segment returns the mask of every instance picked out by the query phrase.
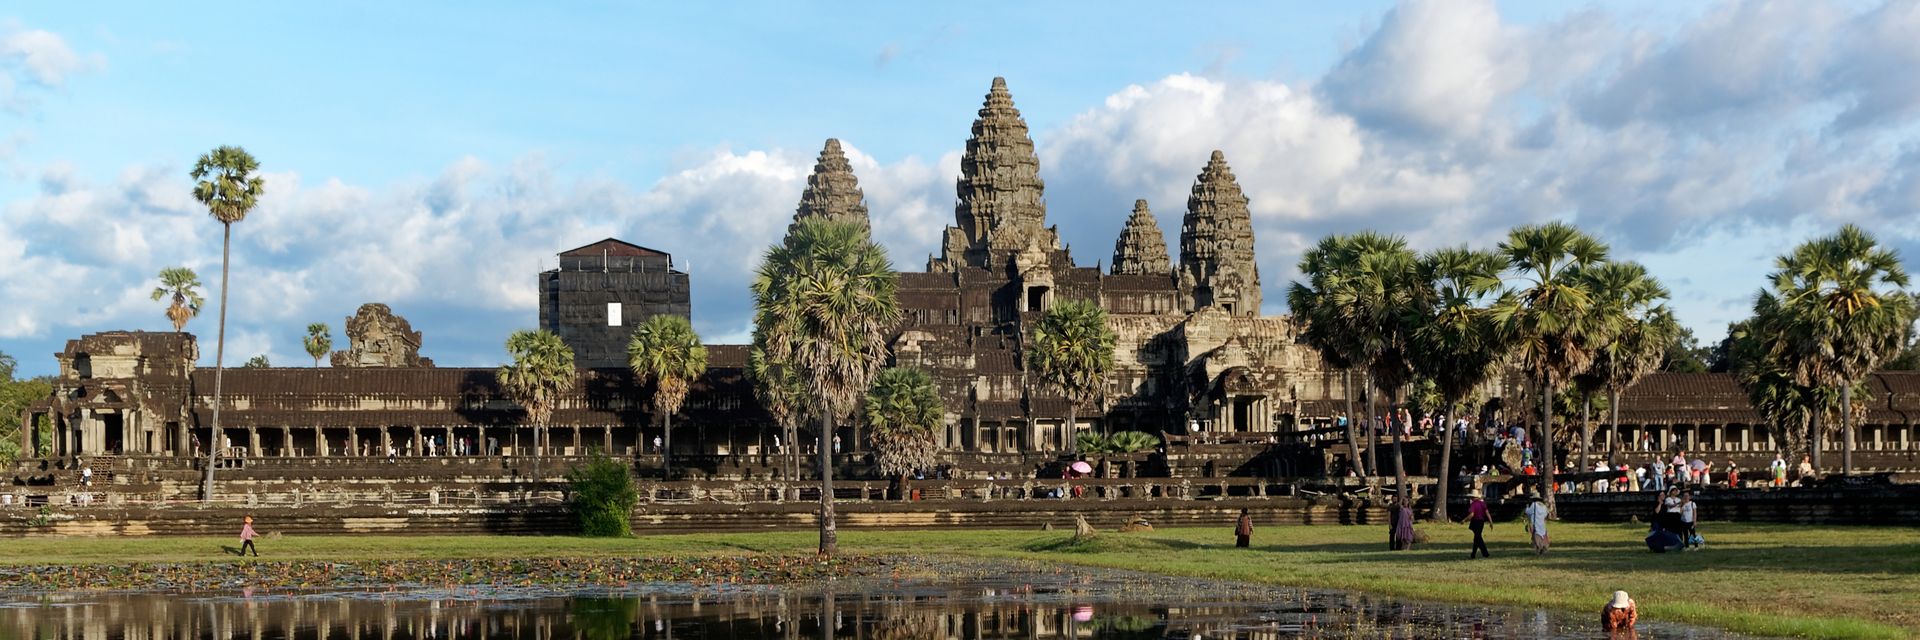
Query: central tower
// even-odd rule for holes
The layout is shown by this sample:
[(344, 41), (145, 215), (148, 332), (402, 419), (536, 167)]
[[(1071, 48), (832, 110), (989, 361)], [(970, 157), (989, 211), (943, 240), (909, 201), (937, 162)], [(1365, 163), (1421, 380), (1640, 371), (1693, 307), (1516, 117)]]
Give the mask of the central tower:
[(1013, 102), (1003, 78), (996, 77), (974, 124), (961, 163), (961, 175), (957, 182), (956, 224), (945, 229), (942, 256), (929, 262), (929, 271), (952, 271), (964, 266), (990, 269), (1007, 264), (1008, 255), (1031, 249), (1049, 253), (1060, 249), (1056, 232), (1046, 227), (1043, 181), (1039, 177), (1037, 156), (1027, 126)]

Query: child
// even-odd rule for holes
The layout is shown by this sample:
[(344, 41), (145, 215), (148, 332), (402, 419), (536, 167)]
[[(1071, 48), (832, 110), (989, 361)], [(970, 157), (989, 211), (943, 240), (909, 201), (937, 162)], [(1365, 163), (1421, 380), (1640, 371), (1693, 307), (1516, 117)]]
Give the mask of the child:
[(257, 536), (257, 534), (252, 526), (253, 518), (249, 515), (244, 517), (242, 530), (240, 536), (243, 542), (239, 554), (244, 557), (250, 549), (255, 557), (259, 556), (254, 540)]
[(1616, 591), (1608, 604), (1603, 609), (1601, 620), (1603, 631), (1613, 632), (1618, 631), (1629, 631), (1633, 629), (1637, 621), (1637, 608), (1634, 602), (1625, 591)]

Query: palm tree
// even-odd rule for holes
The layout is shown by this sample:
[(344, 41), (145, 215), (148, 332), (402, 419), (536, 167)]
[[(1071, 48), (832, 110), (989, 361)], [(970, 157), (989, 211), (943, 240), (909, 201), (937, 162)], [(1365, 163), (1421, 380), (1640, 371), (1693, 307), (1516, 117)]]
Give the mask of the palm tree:
[(864, 405), (864, 414), (870, 430), (868, 436), (874, 446), (875, 462), (881, 474), (897, 477), (903, 499), (907, 491), (907, 476), (914, 472), (933, 468), (938, 462), (936, 456), (939, 447), (933, 431), (944, 422), (945, 406), (932, 378), (925, 370), (914, 368), (890, 368), (880, 372), (867, 393)]
[(1108, 325), (1106, 311), (1091, 301), (1071, 300), (1056, 305), (1044, 313), (1037, 324), (1026, 354), (1027, 366), (1068, 400), (1068, 417), (1060, 439), (1062, 444), (1072, 446), (1076, 441), (1078, 408), (1098, 393), (1112, 368), (1117, 337)]
[(1873, 235), (1849, 223), (1833, 235), (1815, 239), (1776, 259), (1776, 271), (1770, 278), (1780, 312), (1780, 339), (1773, 341), (1782, 362), (1788, 365), (1797, 385), (1839, 389), (1844, 442), (1842, 472), (1851, 475), (1854, 441), (1852, 391), (1883, 362), (1898, 355), (1912, 329), (1915, 315), (1914, 299), (1906, 290), (1910, 281), (1895, 251), (1878, 244)]
[(511, 361), (499, 368), (497, 375), (500, 385), (510, 398), (526, 411), (528, 421), (534, 426), (536, 456), (546, 455), (546, 439), (544, 430), (550, 423), (560, 397), (574, 387), (578, 379), (573, 351), (556, 334), (543, 330), (520, 330), (511, 334), (505, 344)]
[[(1488, 309), (1502, 289), (1501, 273), (1506, 269), (1506, 258), (1492, 251), (1474, 251), (1462, 247), (1435, 250), (1422, 256), (1416, 269), (1425, 312), (1409, 338), (1415, 368), (1423, 378), (1431, 380), (1445, 407), (1445, 415), (1454, 418), (1461, 402), (1492, 377), (1506, 350)], [(1432, 519), (1450, 519), (1447, 509), (1451, 479), (1451, 455), (1454, 429), (1442, 424), (1443, 436)]]
[(1552, 442), (1553, 398), (1563, 383), (1586, 370), (1592, 362), (1592, 349), (1614, 333), (1603, 314), (1594, 313), (1596, 305), (1589, 281), (1581, 273), (1607, 260), (1607, 246), (1564, 222), (1516, 227), (1498, 247), (1523, 287), (1503, 294), (1492, 307), (1493, 318), (1537, 391), (1542, 415), (1536, 431), (1541, 450), (1539, 491), (1549, 511), (1554, 508)]
[(884, 250), (856, 223), (810, 218), (799, 223), (782, 242), (767, 250), (752, 285), (756, 309), (755, 324), (765, 341), (765, 358), (791, 370), (806, 390), (807, 409), (819, 422), (821, 482), (820, 553), (828, 556), (838, 551), (833, 509), (831, 439), (836, 421), (850, 416), (886, 359), (887, 333), (900, 318), (897, 276)]
[(242, 364), (242, 368), (256, 369), (259, 368), (270, 368), (272, 365), (267, 355), (263, 354), (257, 354)]
[[(217, 439), (221, 432), (220, 421), (223, 395), (224, 341), (229, 285), (231, 230), (233, 224), (242, 221), (256, 205), (264, 190), (264, 180), (254, 173), (259, 169), (259, 162), (243, 149), (235, 146), (221, 146), (201, 156), (189, 174), (196, 182), (193, 192), (195, 199), (207, 207), (211, 215), (223, 225), (222, 273), (216, 354), (216, 371), (210, 430), (212, 437)], [(202, 501), (211, 501), (213, 492), (213, 472), (219, 448), (209, 445), (203, 480)]]
[(302, 340), (305, 351), (313, 358), (315, 368), (319, 366), (322, 359), (331, 349), (332, 345), (329, 326), (325, 323), (312, 323), (307, 326), (307, 336)]
[(706, 371), (708, 352), (688, 319), (677, 315), (654, 315), (635, 330), (630, 339), (627, 350), (629, 364), (641, 385), (653, 383), (655, 387), (652, 402), (654, 411), (665, 420), (665, 447), (662, 452), (663, 476), (670, 477), (671, 428), (672, 416), (680, 410), (689, 392), (691, 383)]
[(1583, 395), (1580, 470), (1588, 470), (1590, 449), (1593, 443), (1592, 427), (1588, 419), (1593, 393), (1604, 391), (1607, 395), (1610, 428), (1618, 429), (1619, 394), (1659, 366), (1667, 348), (1678, 336), (1680, 329), (1671, 312), (1663, 303), (1669, 296), (1669, 291), (1640, 264), (1631, 262), (1609, 262), (1584, 271), (1594, 298), (1597, 312), (1611, 316), (1605, 321), (1618, 329), (1616, 334), (1592, 347), (1592, 363), (1587, 371), (1575, 377), (1575, 383)]
[(770, 360), (766, 354), (765, 338), (760, 329), (756, 327), (749, 350), (748, 365), (745, 373), (761, 406), (767, 410), (781, 429), (787, 444), (787, 478), (795, 478), (799, 472), (798, 454), (800, 449), (798, 439), (799, 427), (805, 419), (805, 389), (791, 368)]
[(192, 269), (185, 267), (168, 267), (162, 269), (159, 274), (161, 285), (152, 291), (151, 300), (156, 301), (171, 298), (171, 303), (165, 311), (166, 317), (171, 321), (176, 333), (182, 333), (188, 321), (198, 315), (205, 301), (199, 290), (203, 286)]
[[(1353, 410), (1351, 370), (1367, 357), (1358, 328), (1341, 321), (1338, 300), (1348, 296), (1346, 275), (1353, 270), (1357, 253), (1346, 236), (1328, 236), (1304, 254), (1298, 266), (1299, 271), (1308, 279), (1306, 283), (1295, 281), (1289, 286), (1288, 299), (1292, 320), (1308, 344), (1318, 351), (1328, 366), (1342, 370), (1347, 420), (1345, 436), (1351, 453), (1350, 463), (1361, 477), (1377, 474), (1376, 466), (1360, 456), (1357, 425), (1360, 420)], [(1373, 447), (1369, 446), (1367, 451), (1370, 459)]]

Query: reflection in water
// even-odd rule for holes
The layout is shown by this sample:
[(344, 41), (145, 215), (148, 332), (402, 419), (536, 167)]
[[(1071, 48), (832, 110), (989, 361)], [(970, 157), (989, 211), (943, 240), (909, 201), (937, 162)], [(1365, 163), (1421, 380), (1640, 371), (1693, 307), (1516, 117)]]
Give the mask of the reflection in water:
[[(1024, 584), (1011, 587), (898, 585), (821, 595), (771, 589), (698, 596), (683, 592), (646, 594), (521, 592), (501, 589), (440, 591), (244, 594), (216, 597), (153, 594), (49, 596), (0, 606), (0, 638), (31, 640), (341, 640), (492, 639), (569, 640), (745, 638), (776, 639), (859, 638), (863, 640), (938, 638), (1209, 638), (1593, 638), (1597, 616), (1562, 616), (1543, 612), (1409, 603), (1348, 594), (1290, 592), (1289, 598), (1205, 595), (1175, 604), (1132, 603), (1116, 595)], [(1657, 625), (1642, 630), (1640, 638), (1730, 638), (1720, 632)]]

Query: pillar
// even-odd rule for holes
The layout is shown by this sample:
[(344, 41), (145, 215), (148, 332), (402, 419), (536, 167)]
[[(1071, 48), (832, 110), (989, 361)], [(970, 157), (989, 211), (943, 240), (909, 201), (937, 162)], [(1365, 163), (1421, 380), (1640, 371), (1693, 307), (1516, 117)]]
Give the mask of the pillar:
[(280, 457), (291, 457), (293, 454), (293, 443), (291, 438), (292, 430), (290, 426), (284, 426), (281, 428), (282, 434), (282, 445), (280, 453)]
[(1752, 433), (1753, 427), (1749, 425), (1742, 429), (1741, 434), (1741, 444), (1740, 449), (1743, 451), (1752, 451)]
[(247, 443), (248, 457), (253, 458), (260, 457), (261, 453), (260, 441), (257, 427), (247, 427)]

